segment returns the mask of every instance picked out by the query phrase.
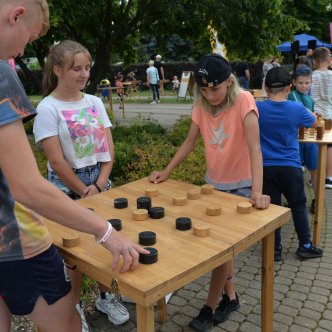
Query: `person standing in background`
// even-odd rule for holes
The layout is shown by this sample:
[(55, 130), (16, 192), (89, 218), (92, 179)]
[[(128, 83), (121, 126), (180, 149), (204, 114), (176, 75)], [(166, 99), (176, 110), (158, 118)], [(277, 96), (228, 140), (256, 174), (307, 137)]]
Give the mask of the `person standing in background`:
[(158, 86), (163, 97), (164, 96), (166, 95), (164, 89), (165, 74), (163, 65), (161, 61), (162, 57), (162, 56), (158, 54), (155, 57), (154, 65), (158, 72), (159, 78)]
[[(323, 115), (324, 119), (332, 119), (332, 72), (328, 69), (331, 63), (331, 58), (329, 49), (324, 47), (318, 47), (313, 53), (313, 62), (316, 69), (313, 73), (312, 78), (311, 95), (314, 101), (315, 105), (315, 112), (319, 113)], [(327, 145), (326, 172), (325, 188), (332, 189), (332, 143)]]
[[(262, 70), (262, 90), (265, 91), (265, 79), (267, 72), (271, 69), (275, 67), (279, 67), (280, 65), (278, 59), (278, 58), (275, 57), (270, 55), (266, 60), (263, 65)], [(275, 60), (277, 59), (277, 61)]]
[(249, 68), (247, 64), (241, 61), (238, 61), (235, 67), (235, 74), (238, 80), (239, 84), (243, 89), (248, 90), (249, 90), (250, 80), (250, 73)]
[(165, 76), (164, 69), (162, 62), (161, 63), (162, 56), (158, 54), (158, 55), (155, 56), (154, 66), (158, 71), (158, 73), (160, 80), (165, 80)]
[(312, 70), (313, 68), (313, 57), (312, 59), (313, 54), (313, 50), (310, 48), (308, 48), (306, 52), (305, 58), (306, 57), (307, 59), (309, 64), (308, 65)]
[(158, 71), (154, 66), (154, 61), (152, 60), (150, 60), (148, 64), (150, 65), (146, 71), (147, 77), (147, 81), (152, 91), (153, 97), (153, 101), (150, 103), (153, 104), (160, 103), (160, 98), (159, 94), (158, 85), (159, 78)]

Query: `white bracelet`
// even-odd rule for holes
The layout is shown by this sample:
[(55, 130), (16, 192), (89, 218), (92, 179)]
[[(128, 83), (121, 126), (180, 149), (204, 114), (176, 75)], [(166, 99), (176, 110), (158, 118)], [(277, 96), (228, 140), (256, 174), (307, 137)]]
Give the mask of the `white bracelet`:
[(113, 229), (112, 225), (108, 222), (108, 228), (106, 232), (102, 238), (98, 240), (96, 237), (96, 242), (100, 244), (102, 244), (106, 242), (109, 238), (111, 236), (112, 230)]

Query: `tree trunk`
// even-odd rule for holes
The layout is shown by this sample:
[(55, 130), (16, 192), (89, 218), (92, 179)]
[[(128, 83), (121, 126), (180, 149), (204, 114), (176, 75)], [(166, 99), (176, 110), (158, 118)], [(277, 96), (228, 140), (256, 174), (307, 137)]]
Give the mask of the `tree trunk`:
[(110, 55), (110, 50), (108, 46), (103, 46), (98, 48), (96, 52), (96, 57), (95, 62), (92, 68), (91, 69), (90, 82), (86, 89), (87, 93), (94, 94), (96, 93), (97, 87), (97, 86), (102, 79), (106, 78), (107, 72), (109, 67)]

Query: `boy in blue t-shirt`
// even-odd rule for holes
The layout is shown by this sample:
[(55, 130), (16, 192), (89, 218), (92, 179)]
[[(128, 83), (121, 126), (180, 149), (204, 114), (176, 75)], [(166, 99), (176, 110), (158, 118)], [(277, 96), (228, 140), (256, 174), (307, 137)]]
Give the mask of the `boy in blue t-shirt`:
[[(297, 68), (293, 75), (293, 85), (295, 89), (288, 94), (288, 100), (297, 101), (302, 103), (306, 108), (312, 112), (314, 112), (314, 102), (311, 96), (308, 94), (311, 86), (312, 80), (312, 72), (311, 68), (305, 65), (301, 65), (301, 66)], [(299, 149), (301, 161), (306, 166), (310, 173), (311, 178), (310, 183), (312, 186), (315, 194), (316, 188), (317, 169), (318, 157), (318, 145), (311, 143), (299, 143)], [(315, 211), (315, 199), (312, 199), (310, 211), (312, 213), (316, 212)]]
[[(313, 258), (322, 256), (322, 250), (314, 246), (312, 242), (306, 208), (306, 199), (304, 188), (303, 173), (301, 167), (301, 162), (299, 154), (298, 134), (298, 130), (300, 126), (311, 127), (317, 127), (317, 121), (315, 115), (306, 109), (301, 103), (286, 100), (291, 88), (291, 77), (287, 70), (281, 67), (275, 67), (268, 71), (265, 81), (265, 88), (269, 99), (262, 102), (257, 102), (257, 106), (259, 111), (259, 120), (261, 144), (263, 159), (263, 193), (271, 197), (271, 203), (281, 205), (281, 196), (284, 195), (291, 210), (294, 224), (297, 234), (299, 242), (299, 247), (296, 252), (296, 255), (301, 258)], [(281, 227), (275, 231), (275, 261), (282, 261), (281, 233)]]

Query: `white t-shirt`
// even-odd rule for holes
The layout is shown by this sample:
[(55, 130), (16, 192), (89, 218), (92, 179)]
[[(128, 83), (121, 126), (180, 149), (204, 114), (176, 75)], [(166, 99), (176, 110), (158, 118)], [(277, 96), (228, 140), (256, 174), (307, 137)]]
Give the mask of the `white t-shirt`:
[(328, 119), (332, 119), (332, 71), (328, 70), (324, 71), (320, 70), (314, 70), (312, 76), (312, 84), (310, 92), (315, 104), (315, 112), (318, 112), (322, 114), (324, 118)]
[[(111, 127), (112, 125), (108, 117), (103, 103), (98, 97), (88, 94), (84, 94), (83, 98), (79, 101), (73, 102), (67, 102), (56, 99), (50, 95), (46, 97), (39, 103), (33, 129), (36, 143), (46, 138), (54, 136), (58, 136), (60, 141), (64, 156), (66, 160), (72, 168), (77, 169), (97, 164), (99, 162), (107, 162), (111, 160), (105, 128)], [(52, 170), (49, 164), (47, 169)]]

